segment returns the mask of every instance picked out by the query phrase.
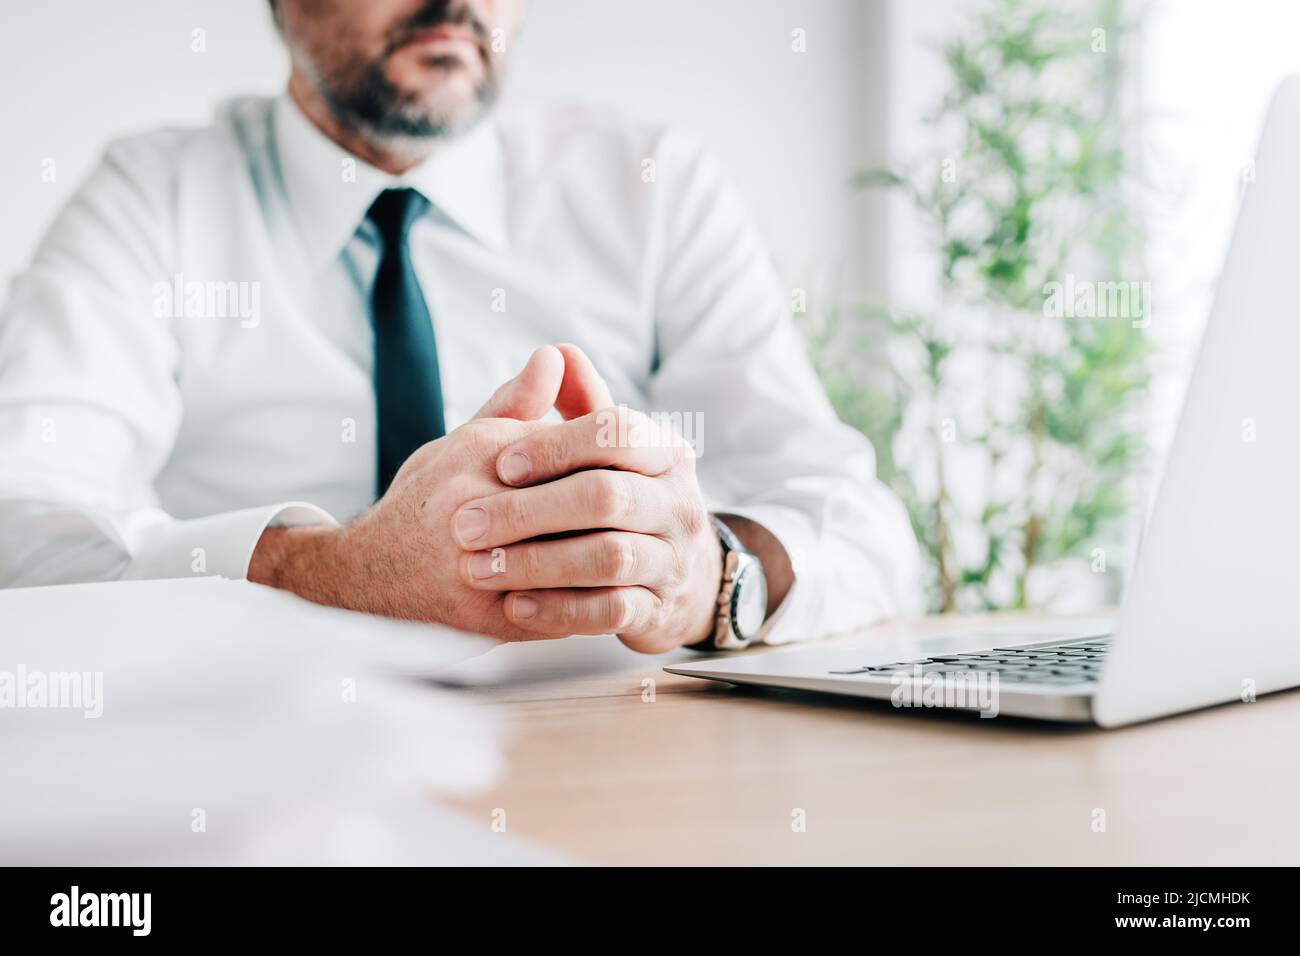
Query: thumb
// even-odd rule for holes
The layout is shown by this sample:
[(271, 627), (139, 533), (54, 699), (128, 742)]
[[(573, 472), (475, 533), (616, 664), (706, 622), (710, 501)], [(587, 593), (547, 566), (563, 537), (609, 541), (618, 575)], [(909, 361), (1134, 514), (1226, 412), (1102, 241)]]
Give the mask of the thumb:
[(585, 353), (576, 345), (564, 343), (555, 347), (564, 359), (564, 374), (554, 401), (557, 410), (565, 420), (571, 420), (614, 405), (609, 388)]
[(565, 358), (555, 346), (546, 345), (533, 352), (522, 371), (499, 387), (488, 401), (473, 417), (478, 418), (510, 418), (520, 420), (534, 420), (543, 418), (556, 403), (565, 373)]

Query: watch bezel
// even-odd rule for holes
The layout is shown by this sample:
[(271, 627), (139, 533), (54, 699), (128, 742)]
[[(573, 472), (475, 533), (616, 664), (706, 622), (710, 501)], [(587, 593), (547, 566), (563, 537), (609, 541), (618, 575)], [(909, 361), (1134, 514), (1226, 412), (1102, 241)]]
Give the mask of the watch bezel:
[[(761, 560), (746, 549), (737, 535), (716, 515), (710, 515), (710, 521), (717, 533), (722, 554), (723, 564), (713, 631), (708, 638), (695, 644), (688, 645), (691, 649), (727, 651), (744, 649), (750, 645), (766, 622), (767, 584)], [(752, 634), (742, 634), (739, 625), (740, 602), (743, 597), (747, 606), (756, 587), (750, 579), (756, 578), (760, 580), (762, 615)], [(742, 578), (747, 582), (742, 588)]]
[[(732, 584), (729, 605), (730, 626), (734, 637), (747, 644), (751, 642), (761, 629), (765, 621), (767, 603), (766, 580), (759, 562), (755, 555), (740, 550), (737, 554), (739, 560)], [(747, 605), (752, 601), (759, 610), (757, 623), (751, 628), (747, 628), (742, 624), (740, 610), (742, 599)]]

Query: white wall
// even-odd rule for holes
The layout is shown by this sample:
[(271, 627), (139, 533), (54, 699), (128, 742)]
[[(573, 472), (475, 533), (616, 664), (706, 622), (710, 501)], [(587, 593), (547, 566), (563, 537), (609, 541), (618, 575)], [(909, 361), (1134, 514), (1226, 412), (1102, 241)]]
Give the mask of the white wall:
[(1149, 259), (1153, 286), (1152, 335), (1159, 348), (1154, 411), (1157, 449), (1167, 447), (1240, 203), (1244, 177), (1251, 163), (1272, 91), (1286, 74), (1300, 72), (1300, 4), (1289, 0), (1161, 0), (1153, 4), (1144, 31), (1141, 66), (1145, 115), (1143, 145), (1148, 184)]
[[(851, 197), (846, 180), (854, 169), (884, 159), (886, 0), (659, 0), (534, 0), (508, 87), (508, 105), (520, 107), (553, 99), (585, 99), (611, 103), (682, 125), (715, 150), (748, 197), (790, 284), (812, 284), (843, 261), (854, 288), (876, 289), (886, 275), (884, 225), (878, 200)], [(269, 92), (280, 89), (287, 64), (263, 0), (46, 0), (9, 6), (0, 40), (0, 116), (8, 147), (0, 152), (0, 184), (6, 228), (0, 231), (0, 277), (6, 279), (24, 264), (50, 216), (94, 164), (104, 143), (115, 136), (165, 123), (201, 123), (217, 100), (242, 91)], [(807, 53), (791, 52), (791, 30), (806, 30)], [(44, 159), (55, 159), (57, 180), (43, 185), (40, 176)], [(195, 29), (205, 30), (206, 52), (191, 51)]]
[[(692, 0), (652, 3), (603, 0), (538, 0), (523, 35), (508, 100), (515, 103), (591, 97), (682, 125), (715, 151), (748, 196), (781, 265), (792, 282), (814, 279), (847, 249), (858, 268), (849, 270), (855, 285), (878, 286), (883, 280), (884, 230), (876, 200), (852, 195), (847, 182), (853, 170), (885, 160), (884, 128), (887, 104), (886, 32), (889, 4), (879, 0)], [(792, 31), (804, 30), (806, 53), (792, 51)]]
[[(50, 217), (97, 161), (104, 144), (113, 137), (162, 125), (201, 123), (211, 115), (214, 102), (241, 91), (268, 92), (281, 86), (286, 62), (264, 2), (257, 0), (129, 0), (107, 3), (90, 0), (47, 0), (41, 3), (7, 5), (0, 43), (0, 128), (5, 131), (6, 148), (0, 151), (0, 195), (3, 199), (5, 229), (0, 230), (0, 275), (6, 279), (24, 265)], [(191, 53), (192, 30), (205, 30), (206, 53)], [(42, 161), (55, 160), (56, 182), (42, 183)]]

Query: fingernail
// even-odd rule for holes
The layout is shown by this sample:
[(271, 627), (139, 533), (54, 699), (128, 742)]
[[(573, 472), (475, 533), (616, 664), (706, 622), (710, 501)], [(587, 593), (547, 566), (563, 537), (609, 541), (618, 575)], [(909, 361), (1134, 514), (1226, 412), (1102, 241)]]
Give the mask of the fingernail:
[(468, 544), (484, 535), (488, 527), (488, 517), (484, 509), (477, 507), (461, 510), (455, 520), (455, 531), (462, 544)]
[(512, 452), (504, 457), (500, 464), (500, 471), (503, 478), (507, 483), (516, 484), (523, 482), (528, 478), (531, 467), (529, 459), (525, 454), (518, 452)]
[(485, 579), (493, 577), (497, 572), (497, 562), (492, 552), (483, 551), (472, 554), (469, 560), (469, 570), (472, 577), (476, 579)]
[(516, 595), (513, 600), (513, 616), (517, 619), (528, 619), (533, 617), (536, 613), (538, 608), (538, 601), (529, 595)]

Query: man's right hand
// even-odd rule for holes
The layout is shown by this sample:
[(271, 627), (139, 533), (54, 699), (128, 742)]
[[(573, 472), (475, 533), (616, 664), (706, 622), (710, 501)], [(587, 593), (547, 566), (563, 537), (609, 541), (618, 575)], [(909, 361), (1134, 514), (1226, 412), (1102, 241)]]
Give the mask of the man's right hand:
[(537, 349), (519, 376), (502, 385), (473, 420), (417, 450), (404, 464), (381, 501), (347, 525), (270, 529), (262, 535), (250, 563), (248, 580), (289, 590), (315, 602), (403, 618), (425, 620), (506, 640), (537, 637), (510, 625), (502, 610), (503, 593), (469, 588), (458, 575), (461, 549), (452, 536), (452, 515), (467, 501), (506, 490), (496, 474), (496, 458), (502, 449), (530, 432), (548, 426), (538, 420), (554, 406), (566, 418), (577, 417), (613, 403), (607, 388), (585, 355), (573, 345)]

